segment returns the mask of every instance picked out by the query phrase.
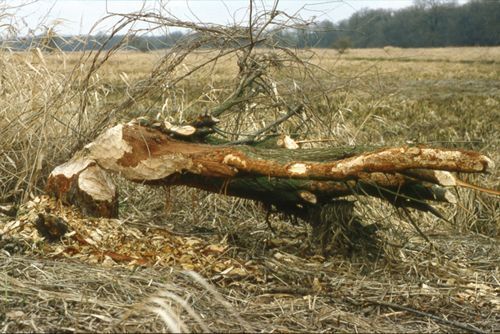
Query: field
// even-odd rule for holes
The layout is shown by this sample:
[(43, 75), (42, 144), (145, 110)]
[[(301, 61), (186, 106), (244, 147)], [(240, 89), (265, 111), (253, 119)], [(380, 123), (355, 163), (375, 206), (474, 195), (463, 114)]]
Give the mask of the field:
[[(357, 198), (357, 213), (367, 222), (380, 224), (381, 255), (375, 258), (345, 253), (322, 255), (311, 244), (309, 227), (278, 215), (270, 216), (276, 235), (267, 227), (265, 210), (252, 202), (182, 188), (164, 189), (129, 183), (115, 176), (121, 192), (120, 220), (89, 219), (43, 195), (43, 186), (49, 172), (106, 127), (142, 115), (159, 116), (178, 121), (221, 102), (233, 83), (238, 69), (231, 55), (183, 79), (172, 89), (168, 85), (129, 106), (123, 104), (131, 95), (135, 99), (162, 58), (162, 51), (146, 53), (123, 51), (96, 59), (80, 53), (44, 53), (35, 49), (24, 53), (0, 51), (0, 205), (23, 202), (15, 218), (0, 212), (0, 327), (2, 332), (34, 331), (95, 332), (156, 332), (176, 328), (183, 331), (322, 332), (500, 332), (500, 204), (498, 197), (470, 190), (457, 190), (458, 204), (437, 206), (448, 222), (427, 214), (412, 213), (415, 220), (434, 245), (423, 239), (400, 213), (381, 201)], [(297, 55), (313, 68), (314, 81), (299, 69), (276, 66), (274, 74), (277, 90), (292, 101), (295, 94), (307, 99), (307, 126), (297, 134), (299, 140), (330, 139), (321, 145), (373, 144), (390, 146), (413, 143), (478, 150), (500, 165), (500, 48), (401, 49), (390, 47), (382, 49), (347, 50), (343, 55), (333, 50), (300, 50)], [(85, 242), (76, 243), (71, 237), (52, 243), (41, 238), (32, 223), (32, 214), (48, 209), (58, 210)], [(230, 131), (254, 131), (281, 111), (255, 108), (238, 129), (236, 112), (221, 122)], [(209, 50), (189, 55), (175, 71), (177, 79), (215, 52)], [(500, 189), (498, 166), (487, 176), (460, 177), (485, 188)], [(292, 122), (279, 128), (288, 133), (298, 124)], [(305, 148), (320, 144), (306, 143)], [(295, 91), (286, 90), (295, 84)]]

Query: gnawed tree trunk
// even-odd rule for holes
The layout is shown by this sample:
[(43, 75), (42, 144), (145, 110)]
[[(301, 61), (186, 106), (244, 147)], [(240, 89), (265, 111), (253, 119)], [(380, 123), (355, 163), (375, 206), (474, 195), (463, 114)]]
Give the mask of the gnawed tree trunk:
[(442, 216), (426, 201), (455, 202), (455, 198), (446, 186), (471, 186), (455, 178), (451, 172), (485, 173), (494, 163), (484, 155), (469, 151), (423, 147), (409, 147), (377, 148), (365, 146), (315, 149), (273, 149), (230, 144), (209, 145), (198, 141), (210, 141), (205, 136), (213, 131), (204, 127), (208, 122), (179, 126), (167, 125), (157, 126), (135, 120), (127, 124), (120, 124), (106, 131), (76, 154), (70, 161), (55, 168), (48, 178), (47, 191), (68, 204), (75, 204), (84, 214), (99, 217), (116, 217), (118, 213), (118, 193), (107, 172), (116, 173), (129, 180), (145, 184), (167, 186), (184, 185), (222, 194), (255, 200), (263, 203), (265, 207), (303, 219), (312, 225), (314, 240), (324, 252), (333, 247), (342, 252), (361, 251), (367, 255), (376, 255), (376, 225), (365, 226), (353, 213), (354, 202), (338, 199), (348, 195), (371, 196), (386, 200), (397, 207), (410, 207)]
[(442, 186), (456, 186), (455, 178), (450, 172), (466, 172), (471, 173), (486, 172), (493, 163), (489, 158), (476, 152), (420, 147), (373, 148), (362, 146), (304, 150), (266, 149), (240, 145), (210, 145), (173, 139), (169, 133), (132, 122), (111, 127), (67, 162), (57, 167), (48, 178), (47, 191), (65, 202), (80, 207), (84, 213), (92, 216), (113, 217), (118, 214), (118, 193), (106, 172), (114, 172), (132, 181), (154, 185), (185, 185), (223, 194), (256, 200), (285, 212), (306, 219), (311, 216), (311, 208), (320, 207), (334, 199), (352, 194), (373, 196), (385, 199), (397, 206), (406, 206), (429, 211), (433, 209), (424, 202), (428, 200), (454, 202), (454, 196)]

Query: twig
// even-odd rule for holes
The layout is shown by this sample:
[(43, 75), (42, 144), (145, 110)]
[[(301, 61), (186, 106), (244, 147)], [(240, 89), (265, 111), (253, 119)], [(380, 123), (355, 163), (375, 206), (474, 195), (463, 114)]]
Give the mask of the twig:
[(231, 95), (223, 102), (210, 111), (210, 114), (215, 117), (218, 117), (226, 111), (232, 107), (243, 102), (251, 100), (249, 96), (241, 97), (241, 95), (244, 89), (252, 84), (254, 80), (262, 74), (260, 71), (255, 71), (255, 72), (247, 75), (241, 79), (239, 85)]
[(298, 113), (303, 107), (304, 106), (300, 105), (292, 109), (285, 115), (263, 128), (250, 135), (249, 138), (235, 141), (227, 143), (226, 145), (237, 145), (253, 143), (255, 140), (255, 138), (264, 133), (268, 131), (274, 127), (279, 125)]
[(265, 220), (268, 227), (271, 231), (274, 234), (272, 235), (277, 235), (276, 231), (271, 224), (270, 220), (269, 219), (271, 212), (271, 207), (268, 207), (267, 210), (266, 216)]
[(281, 287), (277, 286), (279, 287), (273, 287), (265, 289), (264, 288), (262, 292), (266, 294), (281, 294), (300, 295), (310, 295), (317, 294), (313, 289), (294, 286), (285, 286)]
[(496, 196), (500, 196), (500, 191), (494, 189), (490, 189), (471, 184), (456, 178), (456, 184), (459, 186), (464, 187), (478, 191), (490, 195)]
[(339, 140), (335, 138), (326, 138), (324, 139), (316, 139), (306, 140), (302, 140), (294, 141), (298, 144), (312, 143), (321, 142), (329, 142)]
[(363, 299), (360, 301), (381, 306), (389, 307), (391, 308), (409, 312), (419, 316), (429, 318), (438, 322), (457, 328), (471, 332), (480, 334), (484, 334), (488, 332), (486, 332), (474, 326), (455, 321), (445, 319), (441, 317), (425, 312), (414, 309), (409, 307), (396, 304), (388, 302), (379, 301), (367, 299)]

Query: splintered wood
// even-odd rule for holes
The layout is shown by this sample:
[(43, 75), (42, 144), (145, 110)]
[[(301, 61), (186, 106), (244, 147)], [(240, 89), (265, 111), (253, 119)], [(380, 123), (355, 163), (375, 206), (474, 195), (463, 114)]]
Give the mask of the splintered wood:
[[(53, 199), (46, 196), (41, 196), (23, 204), (19, 210), (17, 219), (0, 226), (0, 233), (4, 239), (20, 240), (34, 251), (52, 258), (70, 258), (89, 263), (97, 263), (107, 266), (123, 266), (132, 268), (136, 266), (173, 266), (187, 270), (193, 270), (211, 275), (216, 275), (233, 278), (247, 275), (258, 276), (256, 267), (244, 261), (225, 255), (231, 248), (225, 241), (211, 242), (196, 237), (176, 235), (161, 227), (151, 227), (139, 228), (118, 219), (92, 218), (85, 217), (70, 207), (62, 206)], [(48, 239), (37, 225), (38, 215), (47, 213), (64, 221), (67, 228), (56, 240)], [(44, 240), (49, 242), (40, 242)]]

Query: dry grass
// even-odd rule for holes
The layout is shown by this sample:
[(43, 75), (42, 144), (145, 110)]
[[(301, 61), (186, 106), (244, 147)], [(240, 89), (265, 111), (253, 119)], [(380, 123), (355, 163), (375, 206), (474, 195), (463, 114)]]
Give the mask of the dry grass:
[[(169, 320), (189, 331), (325, 331), (400, 332), (499, 331), (500, 298), (499, 267), (500, 210), (498, 198), (460, 190), (458, 206), (440, 207), (451, 224), (420, 213), (413, 216), (437, 248), (431, 248), (395, 210), (380, 202), (358, 198), (357, 212), (369, 222), (380, 222), (385, 255), (373, 261), (356, 255), (323, 257), (316, 254), (308, 237), (308, 226), (294, 226), (283, 217), (272, 217), (272, 223), (279, 233), (275, 236), (267, 229), (261, 208), (249, 202), (186, 189), (156, 190), (120, 181), (122, 219), (108, 222), (91, 221), (64, 213), (74, 231), (97, 240), (101, 255), (95, 255), (94, 248), (69, 238), (58, 244), (41, 240), (31, 221), (20, 214), (16, 221), (27, 223), (10, 231), (16, 219), (0, 215), (1, 230), (0, 327), (4, 331), (170, 331)], [(500, 48), (414, 49), (387, 48), (383, 50), (352, 50), (340, 57), (335, 51), (313, 50), (301, 53), (332, 73), (316, 72), (322, 87), (328, 90), (328, 99), (316, 95), (314, 86), (303, 85), (301, 90), (311, 98), (308, 112), (322, 116), (298, 134), (299, 139), (332, 138), (332, 144), (369, 143), (392, 145), (408, 141), (443, 146), (455, 146), (480, 150), (499, 162), (498, 110), (500, 106)], [(146, 79), (162, 53), (116, 53), (85, 82), (89, 62), (82, 63), (82, 54), (43, 54), (35, 51), (28, 53), (0, 52), (0, 148), (0, 202), (26, 200), (41, 193), (48, 172), (87, 140), (74, 133), (89, 134), (101, 116), (120, 103), (140, 80)], [(109, 123), (145, 114), (182, 118), (220, 100), (231, 86), (236, 67), (231, 59), (226, 59), (181, 84), (168, 96), (152, 96), (110, 119)], [(473, 176), (471, 182), (499, 189), (498, 166), (490, 176)], [(178, 71), (187, 70), (206, 57), (206, 53), (193, 54)], [(181, 271), (192, 268), (211, 283), (211, 289)], [(248, 127), (262, 122), (257, 113), (249, 118)], [(22, 208), (28, 214), (41, 208), (35, 203)], [(125, 247), (130, 259), (113, 256)], [(286, 71), (283, 81), (301, 72)], [(135, 257), (156, 259), (141, 263)], [(202, 319), (198, 322), (186, 304)], [(101, 230), (101, 239), (95, 236), (96, 228)], [(165, 251), (167, 244), (176, 249)], [(278, 86), (283, 94), (291, 93)]]
[(421, 61), (454, 62), (472, 63), (475, 62), (479, 63), (483, 62), (498, 63), (500, 56), (500, 48), (496, 47), (477, 47), (473, 48), (469, 47), (426, 48), (402, 48), (387, 46), (387, 47), (376, 49), (360, 49), (352, 50), (348, 52), (347, 58), (355, 58), (359, 57), (374, 58), (381, 58), (394, 61), (404, 61), (406, 60), (416, 62)]

